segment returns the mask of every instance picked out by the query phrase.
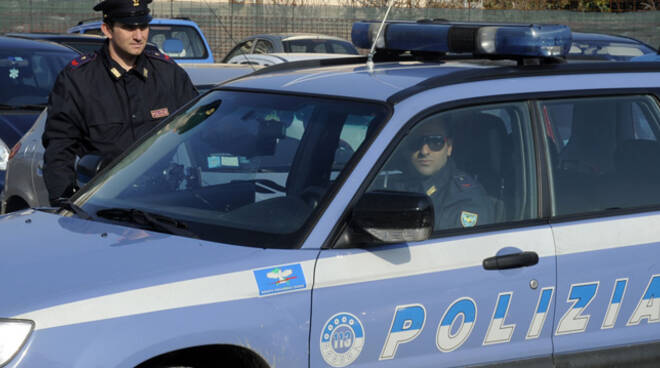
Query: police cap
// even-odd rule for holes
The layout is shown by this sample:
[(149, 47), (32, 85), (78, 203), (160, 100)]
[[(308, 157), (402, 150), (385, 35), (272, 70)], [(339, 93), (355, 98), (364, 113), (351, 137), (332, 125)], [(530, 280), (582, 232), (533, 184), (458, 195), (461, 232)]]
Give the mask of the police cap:
[(104, 0), (93, 7), (94, 11), (103, 11), (103, 19), (130, 25), (135, 25), (146, 24), (150, 22), (152, 18), (150, 14), (150, 9), (146, 6), (153, 1), (151, 0)]

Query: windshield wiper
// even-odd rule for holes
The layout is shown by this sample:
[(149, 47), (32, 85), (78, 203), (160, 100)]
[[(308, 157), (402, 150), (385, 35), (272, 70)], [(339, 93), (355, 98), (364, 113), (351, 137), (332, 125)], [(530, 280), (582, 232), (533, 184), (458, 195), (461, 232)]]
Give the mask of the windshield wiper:
[(70, 199), (65, 199), (67, 200), (62, 200), (57, 203), (58, 206), (63, 209), (70, 211), (74, 213), (81, 218), (87, 220), (91, 220), (92, 218), (93, 217), (80, 207), (73, 203)]
[(46, 104), (34, 104), (18, 105), (0, 104), (0, 110), (36, 110), (40, 111), (46, 108)]
[(182, 221), (166, 216), (147, 212), (136, 209), (128, 208), (108, 208), (96, 212), (97, 216), (115, 221), (132, 223), (144, 228), (166, 233), (194, 238), (200, 238), (195, 234), (188, 230), (188, 225)]

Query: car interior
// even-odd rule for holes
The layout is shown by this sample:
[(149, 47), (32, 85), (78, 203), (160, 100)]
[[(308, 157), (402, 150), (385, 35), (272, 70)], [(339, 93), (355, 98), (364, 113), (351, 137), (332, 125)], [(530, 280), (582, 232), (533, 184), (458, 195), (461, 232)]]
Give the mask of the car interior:
[(549, 101), (540, 103), (542, 111), (548, 111), (545, 116), (551, 162), (554, 178), (555, 213), (561, 215), (636, 207), (658, 203), (660, 195), (657, 188), (660, 183), (660, 163), (653, 158), (659, 157), (660, 116), (656, 101), (648, 96), (631, 96), (615, 98), (607, 97)]
[[(450, 122), (453, 132), (453, 149), (451, 157), (460, 171), (466, 173), (484, 188), (495, 216), (491, 223), (498, 223), (523, 220), (534, 216), (536, 200), (534, 186), (534, 175), (530, 175), (532, 161), (531, 148), (527, 145), (530, 125), (524, 104), (512, 103), (468, 108), (442, 113), (422, 120), (418, 126), (434, 119)], [(396, 175), (410, 176), (410, 167), (407, 154), (403, 148), (407, 145), (405, 137), (372, 184), (369, 190), (388, 189), (390, 181), (397, 180)], [(445, 229), (433, 229), (436, 231)]]

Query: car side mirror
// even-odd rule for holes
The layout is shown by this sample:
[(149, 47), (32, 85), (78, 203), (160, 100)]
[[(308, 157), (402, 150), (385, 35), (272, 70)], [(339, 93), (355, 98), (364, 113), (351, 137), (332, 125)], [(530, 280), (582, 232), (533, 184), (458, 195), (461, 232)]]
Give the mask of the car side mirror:
[(98, 173), (106, 166), (109, 161), (102, 156), (95, 154), (87, 154), (79, 159), (76, 165), (76, 174), (77, 184), (79, 188), (86, 184)]
[(422, 241), (428, 239), (433, 230), (434, 218), (434, 212), (432, 203), (426, 195), (417, 193), (386, 191), (374, 191), (365, 193), (353, 209), (349, 223), (349, 227), (342, 238), (338, 242), (338, 247), (349, 247)]
[(176, 38), (169, 38), (171, 39), (166, 39), (163, 43), (163, 52), (167, 54), (178, 54), (182, 52), (184, 48), (183, 42), (180, 39)]

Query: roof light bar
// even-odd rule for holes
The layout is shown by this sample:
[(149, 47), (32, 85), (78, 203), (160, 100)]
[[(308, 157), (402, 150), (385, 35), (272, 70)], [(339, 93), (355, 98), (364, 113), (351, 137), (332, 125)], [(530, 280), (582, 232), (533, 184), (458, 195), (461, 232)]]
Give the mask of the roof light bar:
[[(442, 53), (471, 53), (478, 55), (497, 57), (563, 57), (568, 53), (572, 40), (570, 28), (562, 25), (508, 24), (437, 23), (424, 23), (396, 21), (387, 23), (383, 34), (376, 44), (376, 48), (382, 50), (431, 52)], [(370, 48), (376, 35), (378, 24), (374, 22), (357, 22), (353, 24), (352, 35), (352, 40), (355, 45), (362, 48)]]

